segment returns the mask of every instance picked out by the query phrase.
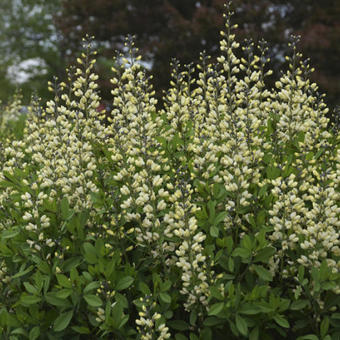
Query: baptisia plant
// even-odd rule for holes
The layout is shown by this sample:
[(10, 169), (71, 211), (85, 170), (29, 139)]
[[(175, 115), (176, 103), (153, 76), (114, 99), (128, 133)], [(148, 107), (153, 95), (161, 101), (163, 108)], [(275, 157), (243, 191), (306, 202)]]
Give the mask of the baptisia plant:
[(144, 69), (132, 38), (126, 40), (127, 55), (118, 54), (113, 60), (111, 112), (99, 111), (100, 99), (91, 37), (85, 38), (83, 53), (77, 60), (77, 67), (68, 69), (68, 81), (59, 83), (57, 79), (47, 85), (56, 97), (43, 106), (36, 99), (30, 106), (23, 134), (1, 139), (0, 192), (0, 330), (4, 339), (203, 339), (252, 339), (337, 339), (340, 334), (340, 294), (339, 202), (340, 154), (338, 129), (330, 126), (326, 107), (316, 85), (308, 80), (311, 68), (298, 51), (296, 37), (291, 40), (291, 55), (287, 56), (288, 70), (282, 73), (273, 89), (267, 88), (265, 78), (273, 73), (266, 68), (268, 47), (264, 41), (238, 43), (235, 38), (231, 4), (226, 4), (225, 29), (221, 32), (220, 55), (216, 60), (202, 52), (199, 64), (180, 65), (178, 60), (172, 60), (172, 79), (161, 109), (157, 108), (151, 78)]

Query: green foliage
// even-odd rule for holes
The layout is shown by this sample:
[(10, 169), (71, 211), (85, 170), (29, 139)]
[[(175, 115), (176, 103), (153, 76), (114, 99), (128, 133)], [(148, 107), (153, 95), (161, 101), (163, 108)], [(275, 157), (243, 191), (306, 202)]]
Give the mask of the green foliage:
[(236, 56), (237, 44), (230, 21), (231, 11), (227, 5), (226, 25), (221, 40), (221, 55), (215, 64), (203, 53), (197, 67), (198, 79), (194, 78), (192, 64), (182, 69), (174, 60), (171, 87), (166, 95), (164, 109), (157, 111), (153, 91), (132, 41), (127, 39), (128, 59), (115, 58), (112, 79), (113, 107), (109, 121), (105, 125), (103, 113), (98, 111), (99, 102), (91, 41), (85, 39), (76, 71), (69, 70), (70, 83), (48, 84), (55, 92), (55, 99), (42, 107), (32, 102), (22, 134), (11, 133), (1, 138), (0, 199), (0, 333), (6, 339), (188, 339), (192, 340), (229, 339), (337, 339), (340, 333), (339, 214), (339, 133), (327, 131), (326, 107), (307, 77), (309, 66), (302, 61), (293, 40), (289, 70), (270, 92), (264, 87), (267, 46), (262, 43), (257, 48), (250, 42), (245, 42), (243, 56)]

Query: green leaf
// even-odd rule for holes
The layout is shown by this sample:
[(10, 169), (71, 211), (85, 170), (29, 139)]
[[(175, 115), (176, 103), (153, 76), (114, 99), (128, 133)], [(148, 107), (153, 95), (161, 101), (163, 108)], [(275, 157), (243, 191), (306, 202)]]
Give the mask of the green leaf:
[(54, 326), (53, 327), (54, 331), (59, 332), (65, 329), (69, 324), (73, 316), (73, 310), (71, 310), (71, 311), (63, 313), (59, 316), (57, 318), (54, 322)]
[(267, 178), (270, 179), (275, 179), (280, 176), (281, 171), (280, 170), (279, 168), (272, 166), (268, 166), (266, 169)]
[(290, 307), (291, 310), (299, 310), (303, 309), (309, 305), (309, 301), (307, 300), (295, 300), (297, 301), (293, 301)]
[(218, 225), (220, 222), (224, 221), (225, 217), (229, 215), (229, 213), (225, 211), (221, 212), (216, 216), (216, 218), (214, 220), (214, 225)]
[(323, 290), (327, 290), (336, 289), (337, 285), (335, 281), (330, 281), (332, 282), (322, 282), (321, 285), (321, 289)]
[(239, 307), (238, 312), (242, 314), (249, 315), (255, 315), (261, 313), (260, 309), (257, 306), (250, 303), (245, 303)]
[(194, 184), (198, 192), (200, 193), (201, 197), (205, 198), (208, 194), (207, 190), (205, 185), (201, 183), (198, 179), (195, 179), (194, 182)]
[(307, 334), (309, 335), (305, 335), (297, 338), (297, 340), (319, 340), (319, 337), (313, 334)]
[(169, 280), (167, 280), (163, 283), (161, 283), (161, 287), (160, 287), (162, 292), (165, 292), (169, 290), (172, 286), (172, 282)]
[(203, 325), (209, 327), (215, 326), (223, 323), (224, 321), (225, 323), (225, 320), (221, 320), (221, 319), (214, 316), (210, 316), (212, 317), (208, 317), (204, 320)]
[(64, 298), (58, 298), (57, 295), (58, 292), (48, 292), (50, 293), (46, 293), (45, 296), (46, 301), (50, 304), (59, 307), (65, 307), (70, 306), (70, 302), (68, 301)]
[(229, 257), (228, 260), (228, 268), (231, 273), (235, 272), (234, 271), (234, 261), (232, 257)]
[(115, 296), (117, 303), (119, 303), (122, 307), (123, 308), (128, 308), (129, 304), (128, 305), (128, 301), (125, 295), (121, 294), (118, 291), (115, 295)]
[(41, 297), (32, 295), (28, 295), (25, 293), (24, 292), (21, 296), (20, 301), (22, 304), (27, 305), (31, 305), (39, 303), (41, 301)]
[(142, 281), (141, 280), (138, 284), (138, 288), (140, 292), (141, 291), (144, 295), (150, 295), (151, 293), (150, 289), (147, 284), (146, 284)]
[(290, 305), (290, 301), (291, 303), (290, 299), (283, 299), (283, 298), (279, 300), (279, 309), (277, 309), (281, 312), (288, 310), (288, 309)]
[(90, 334), (90, 332), (89, 328), (80, 326), (74, 326), (70, 328), (73, 328), (71, 329), (80, 334)]
[(226, 191), (224, 185), (220, 183), (215, 183), (213, 186), (213, 197), (217, 199), (218, 199), (222, 198)]
[(12, 279), (13, 279), (21, 277), (25, 275), (34, 269), (34, 266), (32, 265), (27, 268), (28, 269), (22, 270), (23, 267), (24, 269), (24, 264), (20, 269), (18, 273), (13, 276), (12, 275)]
[(307, 153), (307, 155), (305, 157), (307, 161), (309, 161), (314, 157), (314, 153), (312, 152), (311, 152)]
[(323, 339), (326, 335), (327, 335), (329, 327), (329, 318), (326, 316), (325, 316), (322, 321), (320, 327), (320, 334)]
[(267, 209), (271, 209), (272, 203), (274, 196), (271, 194), (269, 194), (269, 195), (265, 197), (264, 202), (264, 207)]
[(24, 282), (23, 284), (27, 292), (34, 295), (39, 294), (39, 293), (38, 289), (28, 282)]
[(111, 305), (111, 304), (109, 300), (106, 301), (105, 312), (105, 319), (108, 319), (111, 315), (112, 306), (113, 307), (118, 303), (115, 303)]
[(237, 248), (233, 251), (232, 256), (234, 256), (234, 257), (238, 256), (242, 258), (247, 259), (251, 257), (251, 251), (249, 249), (243, 248), (237, 247), (239, 248)]
[(57, 298), (64, 299), (68, 299), (66, 298), (72, 294), (72, 289), (66, 288), (68, 289), (62, 289), (56, 292), (55, 291), (55, 295)]
[(243, 336), (247, 336), (248, 332), (248, 327), (247, 323), (244, 318), (243, 319), (240, 315), (236, 314), (235, 320), (236, 322), (236, 326), (238, 330)]
[(259, 338), (259, 327), (257, 326), (250, 332), (249, 336), (249, 340), (258, 340)]
[(259, 196), (260, 197), (263, 197), (265, 194), (267, 190), (268, 186), (268, 184), (264, 184), (266, 185), (263, 185), (259, 191), (258, 197)]
[(45, 274), (50, 275), (51, 273), (51, 269), (48, 263), (43, 261), (42, 261), (37, 265), (39, 266), (37, 266), (40, 272)]
[(224, 299), (224, 296), (223, 296), (218, 288), (214, 286), (211, 286), (210, 289), (211, 296), (221, 301), (225, 300)]
[(13, 255), (13, 253), (11, 249), (7, 247), (7, 245), (5, 243), (1, 242), (0, 245), (0, 252), (1, 256), (8, 257), (14, 256)]
[(216, 303), (212, 305), (209, 309), (208, 315), (211, 316), (215, 315), (215, 316), (219, 314), (223, 309), (225, 304), (223, 303), (225, 302), (218, 302), (220, 303)]
[(92, 275), (88, 272), (87, 271), (83, 271), (85, 272), (82, 272), (82, 276), (86, 279), (84, 280), (91, 281), (93, 280), (93, 279)]
[[(297, 138), (298, 142), (304, 142), (305, 134), (303, 131), (301, 131), (297, 133)], [(289, 155), (291, 156), (292, 159), (293, 157), (293, 155)], [(291, 164), (291, 161), (290, 162)]]
[(253, 243), (250, 237), (248, 236), (250, 235), (245, 235), (242, 239), (241, 243), (243, 248), (244, 248), (250, 251), (250, 253), (253, 247)]
[(216, 243), (218, 246), (218, 247), (223, 248), (227, 247), (226, 246), (226, 239), (225, 236), (222, 240), (222, 238), (217, 238)]
[(175, 335), (175, 340), (188, 340), (188, 338), (182, 334), (178, 333)]
[(84, 243), (83, 247), (85, 252), (84, 256), (86, 260), (89, 264), (95, 264), (98, 262), (97, 257), (96, 249), (95, 248), (92, 244), (88, 243)]
[(86, 294), (88, 295), (84, 295), (84, 298), (86, 302), (87, 302), (89, 306), (94, 307), (99, 307), (103, 305), (102, 301), (98, 296), (91, 294)]
[[(76, 267), (85, 260), (84, 259), (82, 256), (75, 256), (77, 257), (72, 257), (66, 260), (62, 263), (62, 268), (63, 272), (70, 272), (70, 274), (72, 270), (76, 270)], [(71, 280), (73, 280), (72, 278), (71, 276)]]
[(189, 330), (189, 324), (182, 320), (171, 320), (173, 321), (168, 321), (167, 324), (170, 327), (175, 330), (182, 331)]
[(1, 239), (10, 239), (15, 237), (20, 234), (20, 231), (18, 227), (13, 227), (12, 229), (8, 229), (2, 232), (1, 235)]
[(298, 279), (301, 284), (302, 282), (304, 277), (305, 269), (303, 265), (300, 265), (298, 269)]
[(212, 331), (210, 327), (204, 327), (201, 331), (200, 338), (201, 340), (205, 339), (203, 340), (213, 340)]
[(171, 296), (169, 294), (162, 292), (160, 294), (160, 299), (162, 302), (170, 304), (171, 302)]
[(214, 225), (213, 224), (210, 228), (210, 235), (215, 238), (217, 238), (219, 235), (219, 228)]
[(254, 229), (255, 227), (256, 229), (256, 224), (255, 219), (253, 215), (249, 215), (248, 217), (248, 221)]
[(207, 204), (208, 209), (209, 213), (209, 222), (212, 223), (214, 222), (215, 216), (215, 209), (217, 202), (215, 201), (209, 201)]
[(272, 279), (272, 274), (266, 269), (262, 266), (258, 265), (254, 265), (254, 268), (256, 272), (261, 279), (265, 281), (271, 281)]
[(14, 329), (11, 333), (11, 335), (22, 335), (27, 336), (27, 333), (25, 329), (21, 328), (18, 328)]
[[(270, 153), (265, 153), (263, 157), (263, 161), (267, 164), (270, 164), (272, 162), (273, 158), (272, 154)], [(273, 131), (272, 128), (272, 122), (268, 120), (268, 129), (269, 129), (268, 131)], [(269, 132), (271, 133), (273, 132)]]
[(290, 326), (289, 323), (283, 316), (279, 315), (276, 315), (273, 317), (276, 323), (282, 327), (287, 328), (291, 327)]
[(84, 291), (84, 295), (85, 294), (91, 291), (92, 290), (99, 288), (101, 284), (99, 283), (101, 282), (96, 281), (92, 281), (94, 282), (91, 282), (85, 287), (83, 293)]
[(190, 323), (193, 327), (196, 323), (198, 315), (196, 310), (192, 310), (190, 313)]
[(257, 232), (255, 237), (258, 242), (259, 247), (258, 251), (259, 250), (263, 248), (267, 245), (267, 241), (266, 234), (268, 230), (267, 228), (261, 228), (259, 232)]
[(340, 320), (340, 313), (332, 313), (332, 314), (331, 318), (335, 320)]
[(118, 302), (115, 302), (112, 307), (112, 317), (116, 326), (117, 328), (123, 316), (123, 309), (122, 305)]
[(301, 295), (302, 291), (302, 287), (301, 286), (297, 286), (295, 291), (294, 294), (295, 299), (298, 299)]
[(123, 314), (123, 317), (122, 317), (120, 322), (118, 326), (118, 329), (120, 329), (126, 324), (129, 319), (129, 315), (127, 315)]
[(256, 217), (256, 223), (258, 227), (260, 227), (264, 225), (265, 224), (266, 212), (265, 210), (261, 210), (261, 212), (260, 210)]
[(70, 218), (71, 217), (73, 212), (70, 210), (69, 203), (67, 197), (63, 197), (63, 198), (60, 203), (61, 215), (63, 220), (66, 220)]
[(326, 260), (322, 261), (320, 268), (319, 266), (320, 276), (320, 281), (324, 281), (328, 279), (331, 272), (331, 270), (328, 266)]
[(275, 254), (276, 250), (274, 247), (268, 246), (270, 247), (266, 247), (258, 251), (255, 257), (254, 258), (254, 262), (259, 262), (268, 263), (269, 259)]
[(40, 334), (40, 327), (36, 326), (34, 328), (33, 327), (29, 333), (29, 340), (35, 340), (39, 338)]
[(323, 148), (320, 148), (316, 154), (315, 155), (314, 159), (316, 159), (316, 160), (323, 154), (324, 150)]
[(197, 337), (198, 336), (193, 333), (190, 333), (190, 340), (199, 340), (199, 338)]
[(115, 289), (118, 291), (126, 289), (134, 282), (134, 278), (130, 276), (126, 276), (124, 277), (118, 281)]
[(44, 211), (55, 213), (57, 212), (57, 202), (54, 200), (50, 201), (49, 199), (45, 199), (43, 202), (43, 207)]
[(56, 274), (56, 277), (59, 285), (66, 288), (72, 288), (72, 283), (69, 278), (68, 279), (65, 275), (61, 274)]
[(229, 255), (232, 252), (233, 246), (234, 245), (233, 238), (230, 236), (229, 235), (226, 239), (226, 245)]

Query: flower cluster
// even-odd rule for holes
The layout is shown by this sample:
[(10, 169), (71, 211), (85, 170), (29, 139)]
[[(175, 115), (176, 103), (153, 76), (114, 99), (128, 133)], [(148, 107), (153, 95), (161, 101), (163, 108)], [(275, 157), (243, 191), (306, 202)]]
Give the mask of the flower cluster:
[(8, 128), (8, 123), (12, 121), (13, 122), (18, 121), (23, 113), (24, 108), (23, 107), (22, 100), (22, 96), (21, 92), (17, 91), (13, 96), (9, 102), (9, 104), (7, 105), (2, 106), (0, 101), (1, 114), (0, 112), (0, 130), (1, 134), (6, 133), (5, 129)]
[(137, 329), (141, 340), (154, 340), (152, 339), (160, 340), (169, 339), (171, 335), (169, 332), (169, 329), (165, 324), (162, 319), (161, 314), (155, 311), (156, 303), (151, 301), (153, 300), (149, 296), (141, 297), (137, 304), (141, 309), (138, 314), (139, 318), (135, 321), (137, 325)]
[[(128, 37), (126, 44), (129, 54), (129, 60), (122, 57), (122, 64), (113, 69), (115, 76), (111, 81), (115, 87), (112, 93), (114, 97), (112, 115), (109, 119), (111, 124), (106, 128), (106, 135), (111, 136), (108, 142), (115, 173), (113, 178), (120, 187), (119, 194), (121, 202), (121, 218), (135, 223), (134, 229), (137, 243), (143, 247), (147, 247), (155, 259), (160, 258), (164, 260), (163, 233), (164, 225), (162, 218), (167, 207), (167, 199), (168, 193), (165, 189), (169, 178), (166, 173), (169, 169), (166, 158), (157, 139), (161, 123), (160, 117), (154, 116), (156, 100), (152, 97), (154, 93), (145, 72), (138, 61), (140, 57), (136, 55), (138, 51), (132, 40)], [(119, 64), (119, 60), (115, 59), (115, 64)]]
[(197, 221), (195, 217), (195, 213), (198, 209), (195, 205), (191, 203), (191, 196), (193, 192), (191, 185), (186, 183), (185, 181), (181, 181), (178, 188), (174, 194), (173, 211), (171, 222), (172, 222), (173, 234), (179, 239), (178, 248), (175, 252), (177, 256), (176, 266), (181, 269), (182, 288), (180, 291), (182, 294), (187, 296), (187, 300), (184, 304), (185, 309), (189, 311), (196, 305), (202, 306), (206, 307), (209, 294), (209, 285), (208, 276), (213, 275), (213, 271), (208, 273), (207, 269), (208, 259), (203, 255), (204, 249), (202, 244), (206, 237), (204, 233), (198, 230)]

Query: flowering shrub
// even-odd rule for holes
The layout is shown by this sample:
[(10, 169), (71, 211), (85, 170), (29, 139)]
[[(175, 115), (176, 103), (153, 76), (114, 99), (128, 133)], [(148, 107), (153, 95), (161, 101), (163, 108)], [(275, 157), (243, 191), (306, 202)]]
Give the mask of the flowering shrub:
[(0, 331), (4, 339), (204, 339), (243, 339), (337, 339), (340, 335), (340, 289), (339, 206), (340, 154), (338, 129), (327, 129), (326, 107), (314, 84), (307, 79), (311, 69), (297, 51), (296, 40), (291, 41), (292, 56), (288, 57), (289, 67), (272, 90), (266, 89), (264, 79), (272, 72), (266, 70), (266, 44), (245, 42), (241, 58), (230, 20), (232, 12), (227, 4), (225, 29), (221, 34), (221, 54), (215, 64), (202, 52), (200, 64), (181, 67), (177, 61), (173, 62), (171, 87), (165, 97), (164, 109), (157, 110), (150, 81), (139, 62), (136, 47), (127, 39), (128, 58), (116, 56), (112, 79), (112, 110), (107, 123), (104, 112), (97, 111), (100, 102), (94, 70), (95, 62), (90, 40), (84, 41), (84, 51), (75, 70), (70, 69), (68, 83), (49, 83), (56, 97), (43, 108), (36, 102), (32, 103), (22, 139), (14, 136), (1, 142), (0, 197)]

